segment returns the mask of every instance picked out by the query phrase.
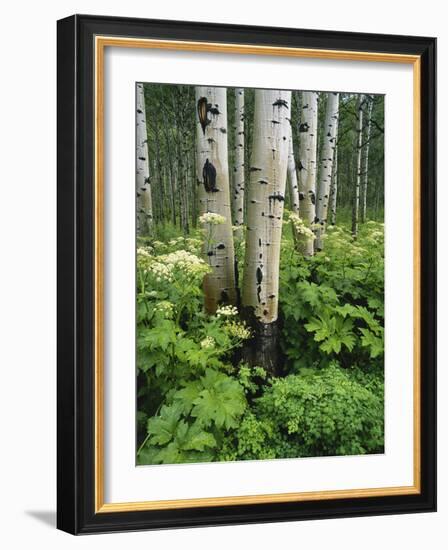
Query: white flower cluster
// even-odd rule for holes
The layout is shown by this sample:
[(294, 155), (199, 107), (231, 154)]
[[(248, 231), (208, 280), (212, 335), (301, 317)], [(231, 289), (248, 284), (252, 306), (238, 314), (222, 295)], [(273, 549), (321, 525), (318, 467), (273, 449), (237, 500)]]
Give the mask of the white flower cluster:
[(140, 257), (150, 257), (151, 255), (147, 248), (143, 247), (138, 247), (137, 250), (137, 256)]
[(238, 309), (234, 306), (229, 305), (227, 306), (221, 306), (217, 309), (216, 314), (217, 318), (224, 317), (230, 317), (238, 315)]
[(358, 245), (352, 245), (350, 249), (350, 254), (353, 256), (363, 256), (368, 253), (367, 249), (364, 248)]
[(159, 257), (171, 271), (177, 269), (191, 275), (204, 275), (210, 270), (206, 263), (195, 255), (185, 250), (179, 250)]
[[(193, 253), (197, 253), (200, 251), (202, 244), (202, 240), (196, 238), (179, 236), (180, 237), (170, 239), (166, 245), (162, 245), (166, 248), (165, 249), (169, 248), (173, 249), (181, 249), (186, 250)], [(160, 245), (157, 247), (160, 248)]]
[(185, 239), (185, 248), (191, 252), (199, 252), (201, 248), (202, 244), (202, 240), (195, 238), (189, 238)]
[(335, 225), (331, 225), (327, 226), (326, 230), (329, 236), (331, 236), (336, 239), (349, 238), (351, 238), (351, 234), (345, 229), (339, 226)]
[(174, 312), (174, 304), (171, 302), (165, 300), (158, 302), (155, 307), (155, 310), (161, 313), (167, 317), (167, 318), (171, 318)]
[(310, 228), (306, 226), (304, 220), (294, 213), (290, 213), (289, 219), (295, 231), (296, 235), (301, 235), (307, 238), (314, 239), (315, 237), (314, 233)]
[(225, 326), (225, 330), (229, 335), (242, 340), (248, 340), (251, 336), (251, 332), (243, 323), (239, 323), (235, 321), (229, 321)]
[(218, 225), (223, 224), (226, 222), (226, 218), (223, 216), (219, 214), (210, 212), (206, 212), (199, 217), (199, 223), (203, 224)]
[(153, 244), (154, 248), (160, 249), (164, 249), (166, 248), (166, 244), (165, 243), (161, 241), (156, 240), (152, 242), (154, 243)]
[(384, 238), (384, 234), (383, 232), (378, 230), (375, 230), (369, 235), (371, 239), (377, 240), (382, 239)]
[(206, 338), (202, 340), (200, 344), (203, 349), (213, 349), (215, 346), (215, 341), (213, 337), (209, 336), (206, 337)]
[(321, 229), (322, 229), (322, 225), (319, 223), (311, 223), (309, 227), (310, 227), (311, 230), (315, 231)]
[(146, 271), (152, 275), (156, 280), (158, 282), (166, 281), (167, 282), (172, 282), (173, 278), (173, 271), (172, 266), (166, 264), (162, 262), (155, 259), (149, 263), (146, 268)]
[(180, 250), (166, 254), (157, 256), (152, 256), (147, 250), (139, 248), (137, 252), (138, 267), (155, 278), (156, 282), (172, 282), (177, 274), (193, 277), (202, 277), (211, 270), (209, 266), (200, 258), (193, 253), (184, 250)]
[(183, 241), (183, 237), (177, 237), (179, 238), (170, 239), (168, 242), (169, 245), (171, 246), (175, 246)]

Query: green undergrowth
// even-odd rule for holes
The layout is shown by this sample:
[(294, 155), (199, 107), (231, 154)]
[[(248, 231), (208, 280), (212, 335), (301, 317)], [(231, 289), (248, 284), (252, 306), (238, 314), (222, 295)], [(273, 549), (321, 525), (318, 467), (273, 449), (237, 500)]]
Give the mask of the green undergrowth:
[[(140, 240), (137, 257), (137, 408), (138, 464), (156, 464), (285, 458), (380, 453), (384, 451), (384, 225), (370, 220), (362, 225), (357, 240), (353, 240), (346, 224), (328, 227), (323, 251), (308, 259), (295, 251), (289, 225), (285, 225), (282, 245), (279, 300), (280, 344), (284, 358), (282, 377), (269, 377), (262, 367), (250, 367), (241, 361), (239, 351), (251, 334), (234, 307), (222, 307), (211, 317), (203, 312), (202, 280), (209, 267), (200, 258), (201, 237), (199, 231), (188, 238), (171, 226), (161, 229), (155, 239)], [(236, 249), (241, 271), (244, 244), (237, 244)]]

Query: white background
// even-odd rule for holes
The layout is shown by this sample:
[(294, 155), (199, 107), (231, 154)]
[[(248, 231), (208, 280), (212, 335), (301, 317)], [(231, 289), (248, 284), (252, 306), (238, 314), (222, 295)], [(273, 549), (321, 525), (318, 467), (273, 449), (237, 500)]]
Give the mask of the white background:
[[(124, 545), (169, 549), (252, 547), (259, 549), (309, 547), (317, 548), (374, 549), (400, 547), (413, 550), (425, 546), (435, 549), (445, 548), (448, 516), (448, 447), (446, 439), (447, 399), (439, 399), (439, 513), (427, 514), (201, 529), (74, 538), (54, 530), (55, 486), (55, 138), (56, 88), (55, 84), (56, 36), (55, 20), (75, 12), (250, 24), (439, 36), (439, 98), (448, 95), (447, 66), (448, 40), (442, 1), (400, 2), (377, 0), (374, 5), (347, 0), (343, 3), (326, 0), (307, 6), (294, 0), (272, 3), (234, 0), (206, 5), (202, 0), (151, 2), (89, 0), (49, 4), (17, 1), (6, 5), (2, 11), (0, 113), (1, 150), (0, 172), (0, 216), (1, 268), (0, 303), (1, 331), (0, 362), (2, 377), (0, 388), (1, 449), (0, 470), (0, 541), (8, 548), (25, 548), (29, 545), (50, 548), (120, 548)], [(441, 338), (439, 380), (439, 393), (442, 398), (446, 392), (447, 376)], [(439, 278), (444, 282), (448, 279), (446, 247), (440, 237)], [(447, 284), (440, 284), (439, 312), (448, 307)], [(439, 206), (447, 205), (448, 192), (441, 172)], [(440, 208), (439, 235), (445, 235), (448, 227), (445, 211)], [(440, 150), (446, 155), (448, 144), (446, 132), (439, 133)], [(441, 103), (439, 109), (442, 131), (447, 121), (446, 106)], [(444, 336), (448, 326), (440, 313), (439, 333)]]

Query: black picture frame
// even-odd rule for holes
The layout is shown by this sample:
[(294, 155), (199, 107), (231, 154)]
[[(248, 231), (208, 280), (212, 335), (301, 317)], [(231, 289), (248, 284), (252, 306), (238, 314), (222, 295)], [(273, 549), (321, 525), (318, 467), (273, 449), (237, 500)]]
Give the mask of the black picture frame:
[[(436, 42), (435, 38), (247, 26), (80, 15), (75, 15), (58, 21), (57, 87), (58, 91), (58, 165), (57, 169), (58, 185), (58, 307), (58, 361), (57, 404), (58, 426), (57, 490), (58, 494), (57, 527), (73, 534), (136, 530), (363, 516), (436, 511), (436, 157)], [(174, 509), (95, 513), (95, 397), (94, 384), (95, 246), (94, 237), (95, 215), (94, 179), (95, 151), (94, 106), (95, 102), (94, 54), (93, 43), (96, 35), (238, 44), (249, 44), (283, 47), (418, 55), (421, 61), (421, 207), (420, 211), (421, 257), (420, 321), (421, 339), (421, 418), (421, 482), (419, 494), (218, 506)]]

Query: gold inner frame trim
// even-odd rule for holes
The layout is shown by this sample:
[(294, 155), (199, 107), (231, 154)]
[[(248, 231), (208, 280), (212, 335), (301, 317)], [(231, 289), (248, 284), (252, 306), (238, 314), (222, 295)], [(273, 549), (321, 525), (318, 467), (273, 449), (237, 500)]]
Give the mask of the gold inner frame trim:
[[(95, 513), (103, 513), (234, 505), (325, 500), (417, 494), (421, 493), (421, 392), (420, 371), (421, 367), (420, 320), (421, 310), (420, 295), (421, 247), (420, 241), (421, 203), (421, 132), (420, 128), (421, 116), (421, 61), (420, 56), (384, 53), (300, 48), (187, 41), (128, 38), (109, 36), (96, 36), (94, 45), (95, 65), (95, 275), (94, 279), (95, 307), (95, 343), (94, 347), (95, 419), (94, 432), (95, 442), (95, 492), (94, 503)], [(413, 64), (413, 247), (414, 253), (413, 276), (413, 337), (413, 485), (405, 486), (252, 495), (134, 502), (104, 503), (104, 51), (106, 47), (143, 48), (215, 53), (225, 53), (295, 57), (320, 59)]]

